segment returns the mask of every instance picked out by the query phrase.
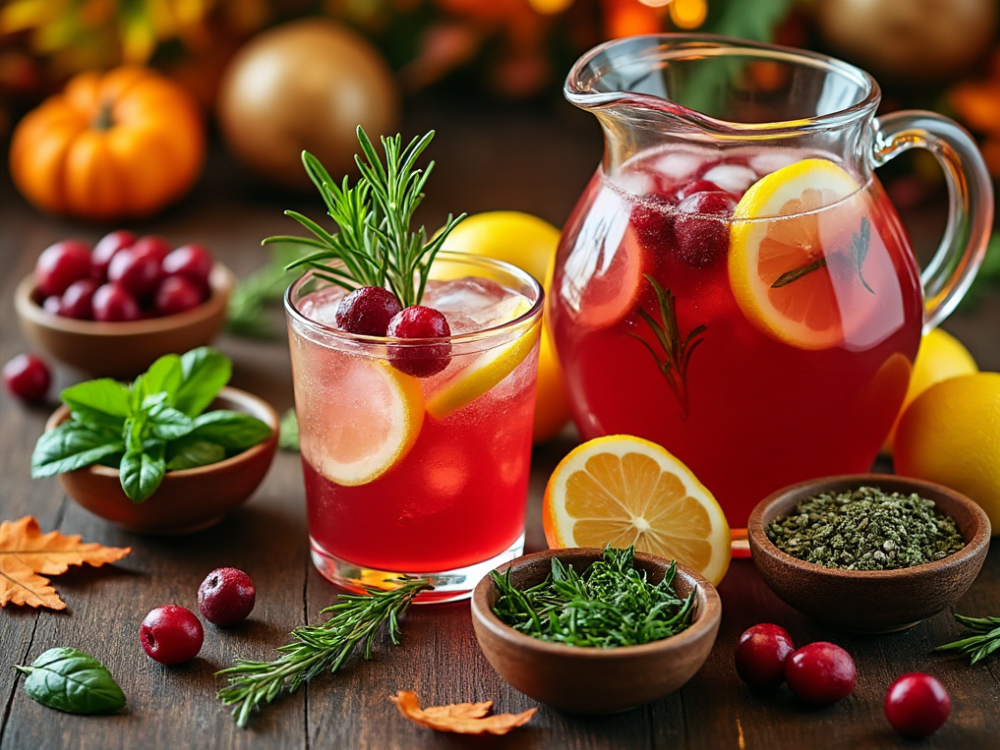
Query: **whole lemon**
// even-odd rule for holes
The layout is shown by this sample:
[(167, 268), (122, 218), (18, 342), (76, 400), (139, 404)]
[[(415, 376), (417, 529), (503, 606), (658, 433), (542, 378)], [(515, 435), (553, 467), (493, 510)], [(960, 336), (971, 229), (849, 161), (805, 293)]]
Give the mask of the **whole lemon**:
[(896, 434), (894, 464), (897, 473), (946, 485), (968, 496), (982, 507), (989, 517), (994, 533), (1000, 533), (1000, 373), (982, 372), (948, 379), (932, 386), (914, 400), (901, 417)]
[(882, 453), (891, 456), (897, 427), (904, 411), (919, 395), (938, 382), (954, 377), (979, 372), (977, 364), (972, 356), (960, 341), (942, 329), (933, 329), (922, 338), (919, 350), (915, 359), (908, 389), (896, 420), (882, 448)]
[[(442, 249), (449, 251), (470, 253), (508, 262), (529, 273), (541, 282), (548, 293), (560, 232), (556, 227), (533, 215), (515, 211), (492, 211), (469, 216), (456, 227), (447, 238)], [(536, 396), (536, 406), (533, 437), (535, 443), (544, 442), (559, 433), (571, 416), (563, 388), (561, 370), (553, 345), (544, 329), (540, 344)]]

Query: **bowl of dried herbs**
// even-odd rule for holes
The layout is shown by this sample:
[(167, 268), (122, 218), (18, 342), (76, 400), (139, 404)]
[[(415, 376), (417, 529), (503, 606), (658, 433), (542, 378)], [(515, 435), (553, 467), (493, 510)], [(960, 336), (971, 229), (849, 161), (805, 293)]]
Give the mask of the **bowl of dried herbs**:
[(747, 523), (752, 560), (765, 581), (787, 604), (830, 625), (853, 632), (882, 633), (903, 630), (951, 606), (967, 591), (983, 566), (991, 534), (988, 517), (978, 505), (960, 493), (940, 485), (893, 475), (864, 474), (822, 478), (805, 482), (775, 492), (756, 506)]
[(697, 674), (713, 647), (721, 619), (721, 601), (713, 585), (699, 574), (662, 557), (609, 547), (560, 549), (526, 555), (498, 568), (480, 582), (472, 596), (473, 623), (480, 647), (495, 670), (516, 689), (559, 710), (584, 714), (608, 714), (627, 710), (675, 691)]

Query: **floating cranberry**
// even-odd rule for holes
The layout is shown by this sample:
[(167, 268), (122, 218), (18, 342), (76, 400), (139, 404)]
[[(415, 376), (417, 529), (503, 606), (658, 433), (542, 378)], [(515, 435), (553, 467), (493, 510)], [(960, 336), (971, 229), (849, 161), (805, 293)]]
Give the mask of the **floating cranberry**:
[(674, 210), (671, 203), (662, 197), (654, 196), (641, 203), (636, 204), (632, 210), (629, 219), (639, 242), (644, 249), (652, 252), (656, 252), (670, 246), (673, 242), (673, 230)]
[(775, 624), (763, 623), (749, 628), (740, 637), (735, 653), (735, 666), (740, 677), (751, 687), (763, 689), (771, 689), (779, 687), (785, 680), (785, 660), (795, 649), (792, 639), (785, 629)]
[(212, 256), (203, 246), (196, 244), (187, 244), (172, 251), (162, 260), (162, 271), (168, 276), (178, 275), (183, 276), (205, 288), (209, 287), (209, 279), (214, 263)]
[(62, 294), (73, 282), (89, 276), (91, 268), (91, 254), (89, 246), (79, 240), (65, 240), (52, 245), (42, 252), (36, 262), (35, 273), (36, 286), (43, 297)]
[(141, 645), (146, 653), (156, 661), (166, 665), (175, 665), (188, 661), (197, 655), (203, 643), (204, 634), (202, 624), (191, 611), (178, 605), (164, 605), (151, 610), (143, 620), (140, 630)]
[(95, 246), (91, 258), (91, 277), (98, 282), (103, 282), (107, 280), (107, 272), (110, 261), (118, 251), (132, 246), (136, 240), (135, 234), (127, 230), (116, 230), (104, 236)]
[(44, 400), (51, 383), (51, 376), (48, 366), (38, 357), (28, 354), (20, 354), (9, 361), (2, 367), (2, 373), (5, 384), (9, 392), (16, 397), (28, 402)]
[(241, 570), (227, 567), (214, 570), (204, 580), (199, 588), (198, 597), (199, 609), (206, 620), (220, 627), (229, 627), (245, 620), (255, 605), (255, 587), (249, 576)]
[(889, 722), (896, 731), (908, 738), (920, 738), (932, 734), (942, 727), (949, 717), (951, 708), (951, 699), (946, 689), (937, 679), (930, 675), (922, 673), (909, 673), (899, 677), (889, 686), (884, 703), (884, 712)]
[(77, 281), (70, 285), (63, 294), (60, 300), (59, 314), (66, 317), (84, 320), (93, 319), (93, 311), (92, 300), (95, 292), (99, 286), (98, 282), (91, 278), (86, 278)]
[(379, 336), (385, 336), (391, 320), (401, 311), (401, 304), (393, 292), (381, 287), (359, 287), (340, 300), (336, 312), (336, 324), (340, 329), (357, 334)]
[(709, 267), (728, 254), (730, 225), (726, 219), (731, 216), (737, 202), (731, 194), (721, 191), (694, 193), (680, 202), (677, 207), (677, 215), (674, 222), (674, 233), (676, 253), (688, 264), (697, 267)]
[(829, 705), (847, 697), (853, 690), (856, 680), (856, 670), (852, 657), (842, 648), (830, 642), (815, 642), (798, 649), (785, 661), (785, 678), (792, 692), (805, 701), (818, 705)]
[[(388, 324), (387, 335), (394, 338), (409, 339), (443, 338), (451, 335), (450, 327), (444, 315), (439, 311), (423, 306), (411, 306), (394, 315)], [(448, 364), (451, 347), (449, 342), (391, 347), (389, 357), (393, 366), (400, 371), (416, 377), (427, 377), (443, 370)]]
[(133, 321), (141, 318), (142, 314), (138, 303), (129, 291), (117, 283), (109, 283), (101, 286), (94, 293), (92, 300), (93, 315), (95, 320), (103, 322), (110, 322)]
[(156, 314), (162, 316), (180, 313), (198, 306), (204, 301), (204, 291), (201, 285), (183, 276), (168, 276), (161, 281), (154, 298), (153, 307)]

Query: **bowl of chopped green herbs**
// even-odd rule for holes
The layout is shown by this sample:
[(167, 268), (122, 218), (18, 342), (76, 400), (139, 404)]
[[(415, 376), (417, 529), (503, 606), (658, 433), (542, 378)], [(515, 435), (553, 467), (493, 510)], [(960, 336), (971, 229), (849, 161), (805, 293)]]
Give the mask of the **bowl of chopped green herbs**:
[(697, 573), (658, 556), (609, 547), (560, 549), (526, 555), (498, 568), (480, 582), (472, 596), (473, 623), (479, 645), (495, 670), (516, 689), (557, 709), (580, 714), (608, 714), (628, 710), (677, 690), (698, 672), (713, 647), (721, 619), (721, 601), (713, 585)]
[(830, 477), (808, 481), (780, 490), (757, 504), (748, 521), (748, 535), (752, 559), (765, 582), (787, 604), (828, 624), (851, 632), (882, 633), (904, 630), (951, 606), (966, 592), (979, 573), (988, 550), (991, 531), (987, 514), (969, 498), (945, 486), (893, 475), (865, 474)]

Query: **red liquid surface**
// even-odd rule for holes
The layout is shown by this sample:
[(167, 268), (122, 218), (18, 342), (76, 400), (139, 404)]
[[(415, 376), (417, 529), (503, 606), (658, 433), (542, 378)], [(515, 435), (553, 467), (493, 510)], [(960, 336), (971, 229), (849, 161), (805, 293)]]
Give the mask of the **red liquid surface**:
[[(663, 151), (633, 165), (630, 186), (645, 185), (637, 195), (610, 185), (598, 172), (564, 231), (548, 312), (577, 425), (584, 439), (611, 434), (631, 434), (658, 442), (680, 458), (718, 499), (732, 528), (743, 527), (753, 506), (777, 488), (812, 477), (869, 470), (903, 400), (921, 333), (922, 302), (916, 265), (897, 216), (874, 177), (849, 199), (816, 211), (820, 232), (842, 325), (834, 340), (810, 349), (787, 342), (748, 318), (733, 292), (729, 266), (731, 211), (743, 190), (735, 187), (728, 212), (704, 219), (702, 227), (678, 227), (677, 192), (694, 184), (719, 161), (704, 163), (679, 180), (656, 170)], [(664, 360), (664, 350), (641, 311), (662, 323), (660, 308), (647, 274), (673, 295), (680, 341), (703, 325), (689, 354), (682, 393), (671, 387), (648, 346)], [(863, 218), (869, 222), (870, 238), (859, 272), (840, 263)], [(745, 167), (746, 157), (732, 157), (727, 163)]]

